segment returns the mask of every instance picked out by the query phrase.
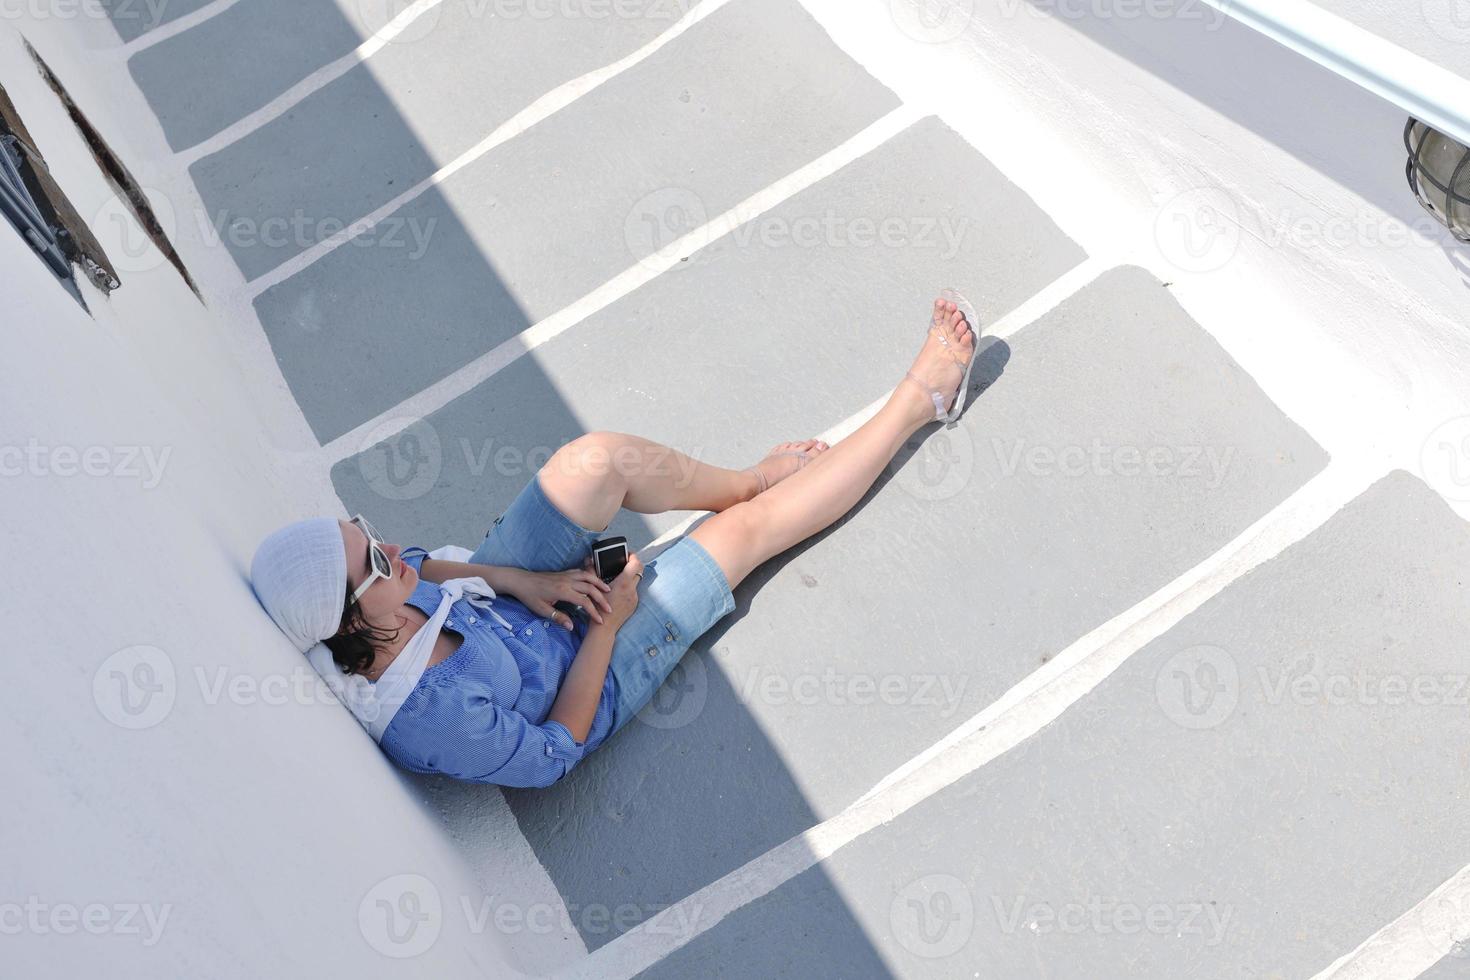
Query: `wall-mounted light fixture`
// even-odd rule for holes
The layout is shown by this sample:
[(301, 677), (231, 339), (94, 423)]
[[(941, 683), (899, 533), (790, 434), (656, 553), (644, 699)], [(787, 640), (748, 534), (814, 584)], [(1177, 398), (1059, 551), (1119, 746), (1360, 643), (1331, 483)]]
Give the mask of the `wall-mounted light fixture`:
[(1470, 148), (1415, 119), (1410, 118), (1403, 137), (1409, 154), (1406, 173), (1411, 190), (1424, 208), (1438, 220), (1447, 226), (1459, 241), (1470, 242)]

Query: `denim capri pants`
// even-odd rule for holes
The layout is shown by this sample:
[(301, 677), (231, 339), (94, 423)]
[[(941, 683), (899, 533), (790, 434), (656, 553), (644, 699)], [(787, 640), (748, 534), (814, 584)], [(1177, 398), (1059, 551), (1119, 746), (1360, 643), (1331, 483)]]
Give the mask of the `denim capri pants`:
[[(619, 730), (647, 705), (694, 640), (735, 608), (734, 597), (722, 570), (699, 542), (683, 535), (645, 565), (644, 576), (639, 583), (639, 605), (616, 635), (609, 670), (617, 689), (612, 731)], [(541, 489), (538, 476), (533, 478), (491, 527), (470, 562), (551, 573), (581, 567), (590, 555), (593, 542), (609, 533), (583, 528), (558, 510)], [(585, 637), (586, 623), (577, 623), (576, 632)]]

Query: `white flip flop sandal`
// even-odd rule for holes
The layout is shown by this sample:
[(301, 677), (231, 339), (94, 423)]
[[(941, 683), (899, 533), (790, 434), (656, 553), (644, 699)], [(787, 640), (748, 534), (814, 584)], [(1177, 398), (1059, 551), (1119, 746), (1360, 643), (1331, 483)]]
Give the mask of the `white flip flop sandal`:
[(944, 407), (946, 394), (930, 388), (910, 371), (905, 377), (920, 387), (932, 400), (935, 406), (935, 421), (945, 422), (947, 427), (953, 427), (963, 411), (970, 378), (979, 348), (980, 329), (973, 305), (958, 291), (944, 288), (939, 297), (954, 304), (963, 313), (976, 341), (968, 361), (963, 361), (953, 348), (953, 344), (943, 326), (933, 323), (932, 313), (928, 330), (935, 333), (952, 358), (964, 367), (964, 373), (954, 394), (954, 401), (947, 412)]

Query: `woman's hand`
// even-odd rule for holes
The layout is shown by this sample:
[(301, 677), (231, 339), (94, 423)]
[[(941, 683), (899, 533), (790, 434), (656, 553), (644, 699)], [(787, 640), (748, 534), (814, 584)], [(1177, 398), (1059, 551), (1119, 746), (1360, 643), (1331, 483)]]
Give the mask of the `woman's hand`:
[(624, 569), (613, 579), (608, 597), (610, 609), (604, 623), (615, 631), (623, 625), (636, 609), (639, 603), (638, 587), (643, 573), (643, 564), (636, 554), (630, 553)]
[(536, 572), (517, 569), (513, 580), (505, 590), (514, 596), (532, 612), (570, 629), (573, 625), (568, 615), (555, 609), (554, 604), (559, 601), (566, 601), (584, 608), (594, 623), (604, 623), (604, 614), (613, 612), (614, 608), (608, 597), (614, 590), (587, 567), (559, 572)]

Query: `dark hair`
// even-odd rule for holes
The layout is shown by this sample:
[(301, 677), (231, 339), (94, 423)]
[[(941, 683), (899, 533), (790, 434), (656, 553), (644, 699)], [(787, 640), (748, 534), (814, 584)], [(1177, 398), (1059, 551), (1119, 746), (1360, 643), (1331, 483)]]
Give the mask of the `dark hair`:
[(349, 674), (363, 674), (370, 668), (375, 659), (375, 644), (392, 642), (397, 638), (398, 630), (388, 631), (374, 627), (363, 619), (361, 605), (353, 601), (350, 584), (347, 589), (344, 611), (338, 634), (324, 640), (325, 644), (332, 653), (334, 661)]

